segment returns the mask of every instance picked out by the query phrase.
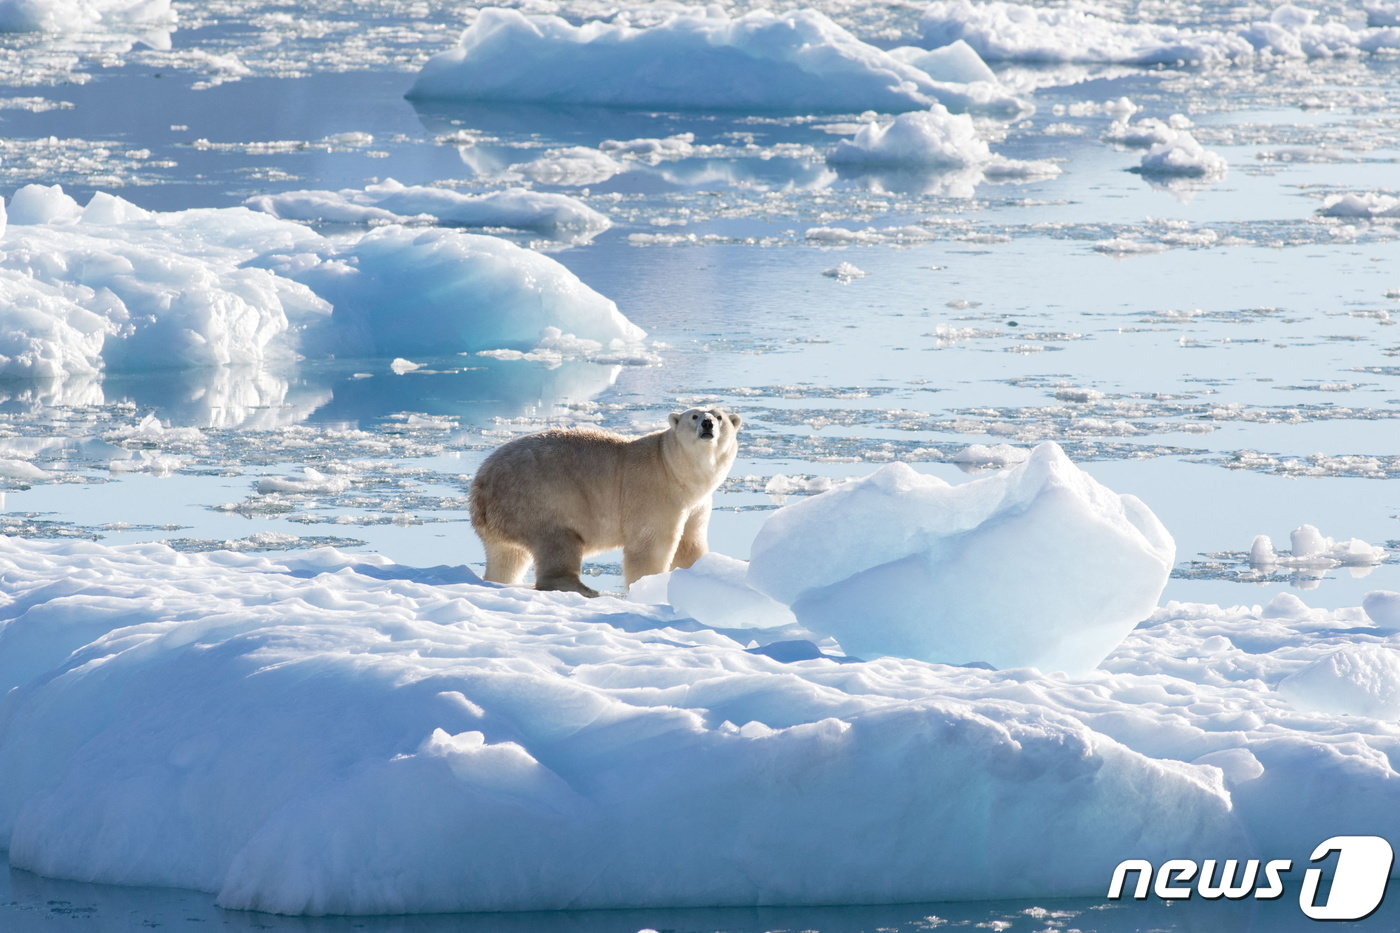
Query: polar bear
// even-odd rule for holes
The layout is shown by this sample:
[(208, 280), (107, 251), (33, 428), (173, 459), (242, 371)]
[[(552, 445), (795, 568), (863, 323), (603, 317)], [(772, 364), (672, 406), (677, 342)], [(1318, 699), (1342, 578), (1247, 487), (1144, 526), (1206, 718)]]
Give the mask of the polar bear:
[(536, 568), (536, 589), (575, 591), (591, 597), (599, 594), (580, 581), (581, 562), (585, 555), (622, 547), (624, 580), (628, 586), (643, 576), (689, 566), (707, 551), (707, 530), (713, 492), (728, 474), (736, 455), (741, 416), (715, 408), (695, 408), (669, 415), (669, 428), (634, 439), (595, 429), (549, 430), (511, 440), (490, 455), (474, 477), (470, 491), (471, 522), (486, 548), (486, 581), (518, 584), (532, 559)]

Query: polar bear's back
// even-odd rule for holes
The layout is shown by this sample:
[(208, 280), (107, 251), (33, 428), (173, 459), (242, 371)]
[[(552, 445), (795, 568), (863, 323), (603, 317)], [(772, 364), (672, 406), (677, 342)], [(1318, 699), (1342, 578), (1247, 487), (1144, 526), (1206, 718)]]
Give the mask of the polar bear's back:
[(635, 458), (637, 442), (594, 428), (548, 430), (511, 440), (488, 456), (474, 477), (470, 493), (472, 521), (478, 533), (528, 545), (536, 535), (567, 527), (595, 546), (614, 547), (621, 544), (622, 492), (629, 458)]

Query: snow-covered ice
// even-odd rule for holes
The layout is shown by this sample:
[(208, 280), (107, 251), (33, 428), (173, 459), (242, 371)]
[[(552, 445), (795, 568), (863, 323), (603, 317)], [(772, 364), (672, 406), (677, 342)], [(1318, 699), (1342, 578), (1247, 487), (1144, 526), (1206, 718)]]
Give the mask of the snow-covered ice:
[(1318, 211), (1322, 216), (1349, 219), (1400, 218), (1400, 197), (1374, 192), (1368, 192), (1363, 194), (1349, 194), (1329, 196)]
[(952, 114), (945, 108), (936, 104), (929, 109), (902, 113), (888, 123), (872, 122), (865, 124), (851, 140), (841, 142), (826, 158), (830, 164), (856, 168), (979, 168), (986, 174), (1004, 177), (1017, 176), (1047, 176), (1060, 174), (1060, 168), (1052, 162), (1014, 160), (993, 154), (968, 114)]
[(610, 227), (608, 218), (575, 198), (555, 193), (535, 192), (518, 188), (479, 194), (465, 194), (443, 188), (401, 184), (392, 178), (362, 188), (333, 191), (300, 190), (253, 196), (244, 205), (284, 219), (318, 222), (365, 224), (403, 223), (422, 218), (450, 226), (497, 227), (534, 231), (552, 236), (590, 237)]
[(1141, 158), (1137, 171), (1149, 176), (1182, 177), (1216, 179), (1223, 177), (1228, 171), (1228, 162), (1223, 156), (1204, 148), (1188, 130), (1166, 128), (1161, 141), (1154, 144)]
[(1095, 667), (1156, 604), (1175, 558), (1172, 538), (1141, 500), (1112, 493), (1072, 464), (1056, 444), (1038, 446), (1026, 460), (1004, 471), (954, 486), (895, 462), (870, 476), (783, 508), (765, 522), (753, 544), (748, 580), (756, 589), (788, 605), (807, 629), (837, 638), (849, 652), (863, 657), (893, 655), (948, 663), (987, 662), (999, 668), (1031, 666), (1080, 674)]
[(1008, 95), (990, 98), (948, 82), (935, 81), (930, 75), (859, 39), (818, 11), (806, 9), (779, 14), (759, 10), (732, 18), (716, 8), (684, 8), (661, 23), (641, 28), (595, 20), (576, 26), (560, 17), (496, 8), (481, 9), (456, 48), (435, 56), (423, 68), (410, 91), (410, 97), (690, 108), (856, 111), (871, 109), (895, 112), (926, 107), (937, 100), (959, 109), (980, 105), (1007, 105)]
[(304, 355), (409, 354), (533, 347), (552, 327), (582, 339), (635, 344), (645, 336), (616, 307), (551, 258), (500, 239), (448, 230), (391, 226), (325, 238), (298, 224), (240, 208), (154, 213), (100, 192), (84, 208), (57, 187), (27, 186), (14, 194), (0, 247), (0, 375), (51, 378), (84, 373), (260, 363)]
[(111, 25), (126, 27), (137, 25), (172, 25), (178, 16), (169, 0), (0, 0), (0, 32), (72, 32), (97, 29)]

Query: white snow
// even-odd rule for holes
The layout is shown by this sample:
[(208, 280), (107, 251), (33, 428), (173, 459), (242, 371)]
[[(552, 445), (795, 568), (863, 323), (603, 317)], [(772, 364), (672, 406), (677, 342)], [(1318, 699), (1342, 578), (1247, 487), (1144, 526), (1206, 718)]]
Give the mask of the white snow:
[(1360, 716), (1390, 720), (1400, 719), (1400, 649), (1378, 645), (1352, 645), (1334, 651), (1283, 679), (1278, 686), (1279, 693), (1299, 708), (1334, 715)]
[(969, 115), (952, 113), (936, 103), (930, 109), (899, 114), (891, 122), (867, 122), (851, 140), (841, 142), (827, 157), (827, 163), (861, 169), (900, 168), (977, 168), (986, 174), (1007, 177), (1052, 176), (1060, 173), (1060, 168), (1052, 162), (1014, 160), (993, 154)]
[(1133, 496), (1114, 494), (1074, 466), (1053, 442), (1037, 446), (1025, 461), (999, 473), (954, 486), (895, 462), (869, 477), (780, 509), (765, 522), (753, 544), (748, 580), (754, 588), (792, 607), (802, 626), (837, 639), (849, 653), (864, 657), (891, 655), (949, 663), (986, 662), (1000, 668), (1028, 666), (1081, 674), (1097, 665), (1154, 606), (1164, 587), (1176, 553), (1171, 537), (1144, 504)]
[(1353, 28), (1342, 21), (1317, 22), (1315, 13), (1287, 4), (1274, 8), (1268, 19), (1220, 29), (1182, 27), (1123, 21), (1105, 15), (1101, 6), (1079, 0), (1051, 7), (993, 0), (976, 4), (968, 0), (933, 0), (922, 19), (923, 44), (934, 48), (960, 40), (968, 43), (985, 60), (1036, 62), (1099, 62), (1143, 65), (1196, 63), (1214, 65), (1268, 58), (1322, 58), (1392, 50), (1400, 46), (1400, 29)]
[(1205, 149), (1188, 130), (1168, 130), (1163, 140), (1155, 144), (1142, 157), (1137, 171), (1149, 176), (1186, 177), (1217, 179), (1222, 177), (1228, 172), (1228, 163), (1223, 156)]
[(303, 355), (397, 355), (462, 352), (491, 347), (533, 347), (552, 326), (587, 340), (636, 344), (645, 335), (612, 304), (552, 259), (501, 239), (446, 230), (389, 226), (327, 238), (292, 222), (240, 208), (153, 213), (108, 194), (95, 194), (85, 209), (55, 187), (27, 186), (14, 194), (0, 246), (0, 376), (53, 377), (99, 372), (251, 364)]
[(491, 7), (481, 10), (456, 47), (426, 62), (409, 94), (418, 97), (738, 110), (759, 108), (805, 111), (900, 111), (925, 107), (936, 100), (957, 107), (1008, 104), (1006, 94), (994, 99), (952, 83), (935, 81), (928, 74), (859, 39), (821, 13), (808, 8), (779, 14), (758, 10), (732, 18), (717, 7), (681, 7), (659, 24), (638, 28), (619, 22), (590, 21), (576, 26), (559, 17)]
[(391, 178), (361, 189), (291, 191), (250, 197), (244, 205), (284, 219), (315, 222), (364, 223), (403, 223), (422, 218), (444, 225), (507, 228), (535, 231), (552, 236), (575, 236), (590, 237), (611, 226), (607, 217), (576, 199), (561, 194), (534, 192), (519, 188), (473, 195), (431, 186), (406, 186)]
[[(474, 584), (463, 568), (414, 569), (328, 550), (279, 561), (240, 553), (180, 554), (159, 545), (48, 544), (0, 537), (0, 690), (7, 693), (0, 729), (0, 839), (15, 866), (59, 877), (212, 890), (224, 906), (307, 914), (703, 904), (908, 902), (987, 897), (1098, 896), (1119, 858), (1302, 857), (1330, 833), (1400, 833), (1400, 783), (1391, 764), (1400, 749), (1392, 712), (1400, 677), (1393, 634), (1367, 627), (1360, 610), (1314, 611), (1295, 598), (1287, 612), (1173, 603), (1153, 613), (1086, 679), (955, 667), (897, 658), (843, 664), (744, 628), (740, 641), (660, 607)], [(732, 610), (739, 563), (714, 557), (691, 574), (699, 606), (721, 612), (723, 624), (758, 620)]]
[(1376, 192), (1369, 192), (1362, 194), (1350, 194), (1329, 196), (1317, 213), (1327, 217), (1364, 219), (1400, 217), (1400, 198)]
[(178, 17), (169, 0), (0, 0), (0, 32), (76, 32), (100, 29), (107, 26), (172, 25)]
[(787, 607), (750, 587), (746, 581), (748, 566), (746, 562), (715, 552), (704, 554), (691, 568), (670, 571), (643, 578), (629, 588), (628, 599), (635, 602), (670, 605), (680, 616), (692, 618), (711, 628), (778, 628), (796, 624), (796, 619)]

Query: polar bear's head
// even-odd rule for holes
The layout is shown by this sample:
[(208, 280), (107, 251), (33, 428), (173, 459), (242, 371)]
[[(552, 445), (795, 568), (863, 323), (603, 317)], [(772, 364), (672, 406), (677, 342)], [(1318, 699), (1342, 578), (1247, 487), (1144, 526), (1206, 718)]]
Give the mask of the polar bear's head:
[(721, 449), (733, 446), (735, 438), (743, 419), (737, 414), (728, 413), (718, 408), (693, 408), (685, 411), (672, 413), (669, 417), (671, 429), (683, 442), (704, 445), (712, 444)]

